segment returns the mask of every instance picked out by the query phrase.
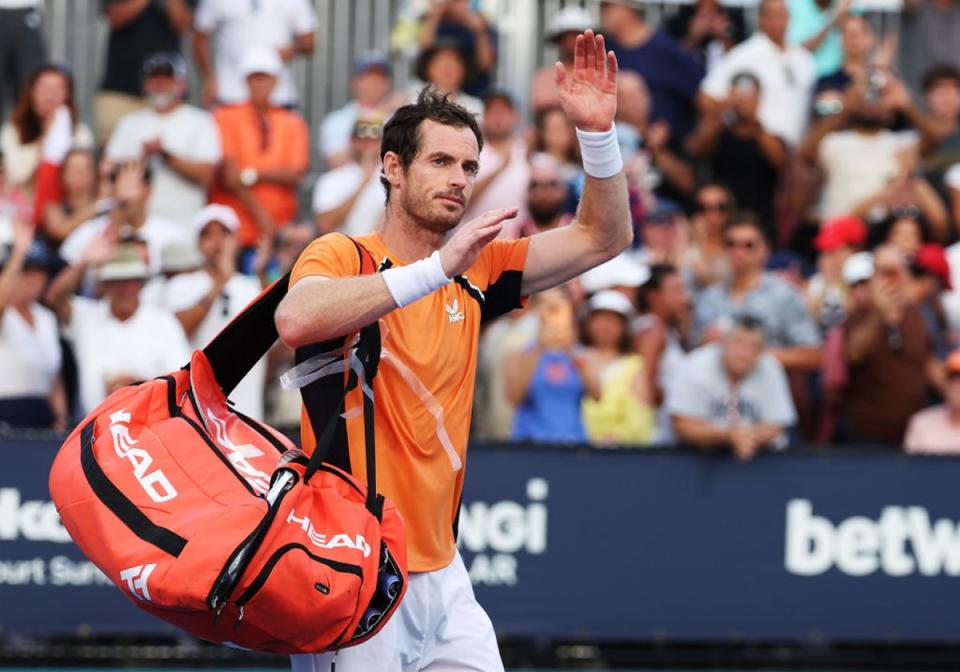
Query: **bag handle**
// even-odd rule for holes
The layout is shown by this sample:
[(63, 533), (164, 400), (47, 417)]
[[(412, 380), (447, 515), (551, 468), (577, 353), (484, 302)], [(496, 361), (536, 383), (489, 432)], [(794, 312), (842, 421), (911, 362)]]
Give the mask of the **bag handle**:
[(274, 317), (277, 307), (288, 291), (290, 272), (266, 288), (230, 321), (203, 350), (211, 365), (215, 379), (227, 397), (253, 367), (269, 350), (278, 338)]

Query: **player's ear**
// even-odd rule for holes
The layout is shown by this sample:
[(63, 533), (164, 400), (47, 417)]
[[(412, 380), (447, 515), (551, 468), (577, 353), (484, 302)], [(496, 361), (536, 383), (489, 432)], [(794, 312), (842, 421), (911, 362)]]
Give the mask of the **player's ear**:
[(404, 171), (399, 155), (395, 152), (389, 151), (384, 154), (383, 161), (383, 174), (393, 188), (400, 187)]

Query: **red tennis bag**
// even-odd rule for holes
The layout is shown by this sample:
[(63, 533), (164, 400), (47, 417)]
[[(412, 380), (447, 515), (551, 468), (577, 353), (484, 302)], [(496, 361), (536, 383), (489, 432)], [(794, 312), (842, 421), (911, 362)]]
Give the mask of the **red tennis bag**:
[(379, 361), (380, 339), (376, 324), (362, 330), (354, 348), (341, 348), (345, 390), (359, 384), (363, 388), (369, 489), (349, 474), (323, 462), (333, 434), (334, 420), (318, 435), (317, 449), (309, 459), (279, 432), (234, 410), (225, 397), (278, 338), (272, 317), (288, 286), (286, 277), (266, 290), (180, 371), (115, 391), (65, 440), (50, 473), (50, 489), (63, 523), (78, 546), (138, 607), (205, 640), (261, 651), (290, 654), (328, 651), (360, 643), (375, 634), (396, 610), (407, 585), (405, 534), (401, 516), (393, 504), (376, 494), (372, 383)]

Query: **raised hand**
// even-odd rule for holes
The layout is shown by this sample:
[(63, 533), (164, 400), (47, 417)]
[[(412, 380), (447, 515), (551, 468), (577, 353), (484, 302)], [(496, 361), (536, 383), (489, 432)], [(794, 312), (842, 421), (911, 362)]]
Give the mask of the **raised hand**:
[(445, 274), (449, 278), (462, 274), (476, 262), (483, 248), (497, 237), (501, 231), (503, 221), (514, 218), (518, 213), (518, 208), (513, 207), (487, 211), (476, 219), (461, 226), (440, 251), (441, 263)]
[(12, 256), (26, 255), (34, 239), (35, 229), (31, 222), (18, 214), (13, 217), (12, 224), (13, 231), (12, 252)]
[(608, 131), (613, 123), (617, 105), (617, 79), (618, 65), (614, 51), (606, 52), (603, 35), (594, 35), (593, 31), (589, 29), (577, 37), (572, 72), (568, 72), (562, 62), (557, 62), (555, 78), (563, 110), (576, 127), (584, 131)]

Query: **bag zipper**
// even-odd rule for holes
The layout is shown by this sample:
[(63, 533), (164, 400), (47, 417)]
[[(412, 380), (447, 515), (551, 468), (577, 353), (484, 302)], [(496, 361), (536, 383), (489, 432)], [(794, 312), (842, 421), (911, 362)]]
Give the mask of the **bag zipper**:
[[(262, 588), (271, 573), (283, 555), (293, 550), (301, 550), (311, 559), (327, 566), (338, 572), (355, 575), (362, 580), (362, 571), (359, 565), (331, 560), (314, 554), (302, 544), (293, 542), (282, 546), (275, 551), (250, 585), (234, 603), (238, 607), (243, 608)], [(329, 594), (329, 587), (324, 584), (315, 584), (323, 588), (314, 587), (323, 594)]]
[(258, 549), (277, 514), (283, 499), (299, 479), (297, 473), (289, 469), (281, 468), (276, 473), (276, 480), (265, 497), (270, 504), (267, 512), (250, 535), (233, 551), (214, 582), (207, 599), (209, 608), (218, 610), (218, 615), (225, 605), (228, 598)]

